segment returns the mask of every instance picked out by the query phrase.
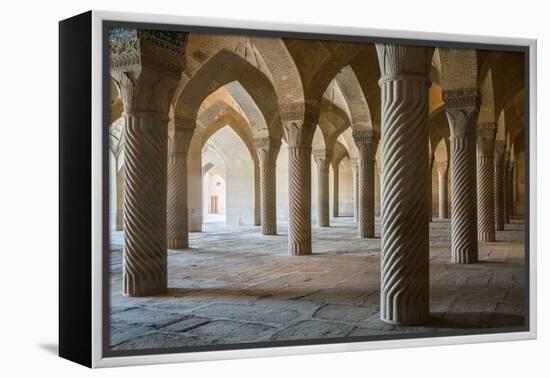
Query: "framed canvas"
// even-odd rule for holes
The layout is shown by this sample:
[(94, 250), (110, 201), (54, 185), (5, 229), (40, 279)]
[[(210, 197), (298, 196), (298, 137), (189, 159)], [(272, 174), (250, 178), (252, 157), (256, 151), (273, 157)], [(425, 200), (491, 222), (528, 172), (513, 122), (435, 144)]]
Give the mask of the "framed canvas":
[(528, 339), (536, 338), (536, 40), (244, 21), (91, 11), (60, 22), (60, 356), (90, 367), (113, 366)]

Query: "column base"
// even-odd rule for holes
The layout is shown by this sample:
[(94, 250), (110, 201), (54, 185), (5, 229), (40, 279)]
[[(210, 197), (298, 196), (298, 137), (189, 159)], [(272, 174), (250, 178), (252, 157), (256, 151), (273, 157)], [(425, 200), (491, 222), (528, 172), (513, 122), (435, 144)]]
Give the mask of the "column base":
[(311, 246), (309, 243), (298, 244), (294, 243), (289, 243), (288, 247), (289, 255), (297, 256), (306, 255), (311, 255), (312, 251)]
[(495, 232), (493, 231), (489, 231), (485, 232), (480, 232), (478, 235), (478, 240), (482, 242), (495, 242)]
[(184, 238), (176, 238), (172, 239), (167, 240), (167, 248), (170, 249), (184, 249), (189, 248), (189, 246), (188, 239)]
[(270, 236), (274, 235), (277, 235), (277, 231), (276, 227), (262, 227), (262, 235)]
[(375, 233), (374, 230), (365, 230), (359, 229), (358, 232), (358, 237), (361, 238), (373, 238), (375, 237)]
[(478, 261), (477, 252), (477, 250), (474, 254), (472, 251), (467, 251), (464, 250), (460, 251), (452, 251), (451, 262), (451, 263), (460, 264), (470, 264), (474, 263)]
[(125, 277), (123, 284), (123, 296), (130, 297), (142, 297), (158, 295), (164, 294), (168, 291), (166, 278), (162, 279), (159, 281), (157, 280), (148, 282), (144, 279), (140, 279), (140, 285), (134, 285), (130, 282), (129, 277)]

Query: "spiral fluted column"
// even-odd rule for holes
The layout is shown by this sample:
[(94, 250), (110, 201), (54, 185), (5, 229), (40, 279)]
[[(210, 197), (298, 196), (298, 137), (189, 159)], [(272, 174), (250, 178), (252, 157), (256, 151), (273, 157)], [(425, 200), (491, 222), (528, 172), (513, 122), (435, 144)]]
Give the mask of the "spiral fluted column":
[(167, 288), (167, 176), (168, 134), (169, 110), (184, 67), (184, 61), (186, 34), (178, 32), (167, 33), (142, 30), (129, 29), (124, 33), (110, 35), (109, 42), (110, 75), (117, 88), (124, 109), (125, 125), (124, 129), (125, 141), (125, 171), (123, 212), (124, 234), (122, 280), (123, 294), (129, 296), (143, 296), (163, 293)]
[(318, 227), (330, 227), (329, 208), (329, 173), (330, 163), (332, 156), (332, 151), (328, 150), (321, 150), (317, 151), (313, 151), (313, 156), (317, 166), (318, 176)]
[(476, 154), (476, 127), (479, 108), (479, 97), (477, 88), (466, 88), (462, 89), (444, 91), (443, 96), (446, 106), (446, 112), (450, 127), (451, 173), (451, 204), (452, 208), (451, 225), (451, 262), (456, 263), (472, 263), (477, 261), (478, 257), (477, 231)]
[(194, 128), (194, 122), (184, 120), (176, 119), (171, 126), (169, 134), (168, 147), (168, 170), (167, 193), (167, 247), (170, 249), (181, 249), (188, 248), (189, 244), (188, 240), (188, 197), (187, 192), (188, 188), (187, 165), (188, 149)]
[(443, 220), (444, 219), (448, 218), (448, 193), (447, 188), (448, 166), (448, 161), (442, 162), (437, 162), (438, 179), (438, 201), (439, 219)]
[(280, 149), (281, 141), (276, 139), (267, 137), (255, 140), (255, 145), (260, 167), (260, 182), (261, 194), (260, 198), (261, 204), (261, 229), (263, 235), (277, 235), (277, 229), (276, 194), (276, 161)]
[(507, 224), (510, 220), (510, 197), (511, 199), (510, 193), (511, 189), (510, 180), (509, 168), (510, 164), (510, 150), (506, 148), (504, 155), (504, 188), (503, 193), (504, 191), (504, 222)]
[(394, 324), (412, 325), (425, 322), (429, 315), (429, 236), (426, 189), (429, 181), (428, 163), (428, 92), (430, 85), (429, 75), (434, 48), (376, 44), (381, 73), (380, 83), (382, 104), (381, 167), (381, 265), (380, 316), (383, 321)]
[(308, 255), (312, 253), (311, 244), (311, 159), (313, 134), (318, 121), (318, 113), (312, 114), (305, 112), (305, 104), (293, 104), (282, 107), (281, 118), (283, 122), (283, 128), (288, 146), (289, 170), (288, 183), (288, 250), (290, 255)]
[(339, 215), (339, 163), (334, 163), (336, 164), (332, 164), (333, 170), (333, 217), (338, 217)]
[(495, 228), (498, 232), (504, 230), (505, 219), (504, 216), (504, 160), (505, 142), (497, 140), (495, 143), (495, 152), (494, 163), (495, 167), (494, 174), (494, 179), (495, 183), (494, 188), (494, 196), (495, 206), (494, 210), (495, 224)]
[(431, 152), (431, 148), (430, 151), (428, 158), (428, 165), (429, 175), (428, 186), (426, 192), (428, 196), (427, 207), (428, 205), (428, 222), (432, 222), (433, 220), (433, 204), (432, 181), (432, 176), (433, 166), (435, 159), (435, 154)]
[(507, 174), (506, 176), (508, 181), (507, 186), (508, 190), (507, 191), (508, 197), (507, 202), (508, 204), (507, 209), (508, 207), (506, 222), (510, 223), (512, 218), (514, 214), (515, 207), (514, 190), (514, 182), (513, 178), (514, 168), (515, 163), (514, 159), (510, 158), (507, 167)]
[(358, 200), (358, 236), (361, 238), (374, 238), (375, 234), (374, 193), (375, 156), (379, 138), (379, 134), (373, 130), (366, 130), (362, 131), (357, 131), (353, 132), (353, 137), (359, 153), (359, 163), (358, 167), (359, 171)]
[(357, 158), (352, 158), (351, 160), (353, 175), (353, 192), (354, 204), (353, 202), (354, 210), (354, 221), (357, 222), (359, 218), (359, 182), (359, 159)]
[(477, 128), (477, 200), (478, 222), (478, 240), (484, 242), (495, 242), (494, 196), (494, 144), (496, 133), (496, 124), (489, 124), (480, 124)]

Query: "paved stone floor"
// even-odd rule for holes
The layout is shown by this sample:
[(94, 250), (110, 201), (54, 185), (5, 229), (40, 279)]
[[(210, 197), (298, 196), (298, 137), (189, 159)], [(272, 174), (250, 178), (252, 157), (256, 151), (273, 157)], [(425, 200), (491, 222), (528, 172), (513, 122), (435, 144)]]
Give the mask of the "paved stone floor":
[(313, 228), (313, 256), (287, 256), (286, 226), (281, 223), (278, 236), (261, 236), (259, 227), (227, 227), (218, 223), (206, 224), (204, 232), (190, 234), (190, 250), (168, 251), (169, 291), (165, 295), (143, 298), (129, 298), (121, 295), (122, 234), (113, 233), (111, 243), (111, 346), (113, 350), (125, 350), (286, 340), (436, 332), (524, 326), (524, 223), (516, 219), (502, 232), (497, 232), (497, 243), (480, 243), (480, 262), (472, 265), (450, 265), (450, 221), (434, 221), (430, 226), (430, 301), (431, 319), (424, 327), (396, 327), (379, 321), (380, 239), (358, 239), (352, 218), (335, 218), (330, 228)]

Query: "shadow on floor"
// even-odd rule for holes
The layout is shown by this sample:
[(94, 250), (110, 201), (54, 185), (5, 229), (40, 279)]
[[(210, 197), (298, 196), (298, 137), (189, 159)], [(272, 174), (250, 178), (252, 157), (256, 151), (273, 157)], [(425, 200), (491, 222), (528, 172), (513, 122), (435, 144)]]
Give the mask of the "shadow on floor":
[(42, 344), (38, 344), (38, 347), (51, 354), (58, 356), (59, 352), (59, 349), (58, 344), (54, 343), (40, 343)]

